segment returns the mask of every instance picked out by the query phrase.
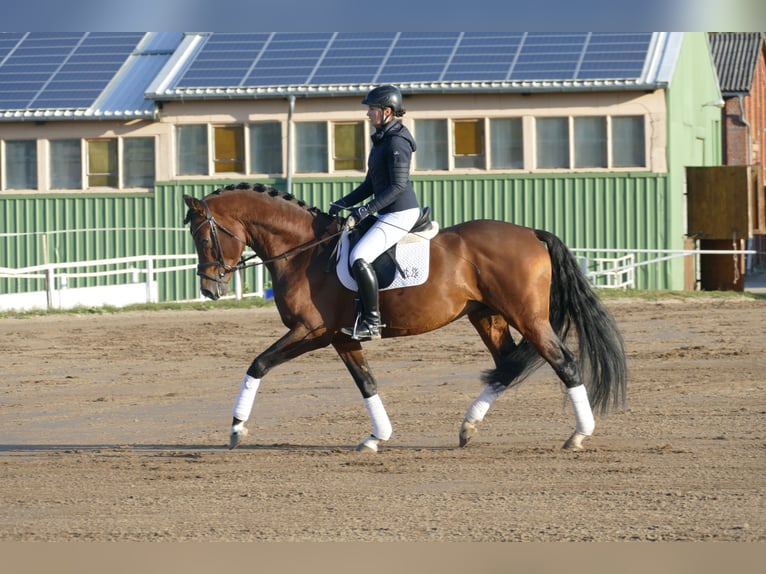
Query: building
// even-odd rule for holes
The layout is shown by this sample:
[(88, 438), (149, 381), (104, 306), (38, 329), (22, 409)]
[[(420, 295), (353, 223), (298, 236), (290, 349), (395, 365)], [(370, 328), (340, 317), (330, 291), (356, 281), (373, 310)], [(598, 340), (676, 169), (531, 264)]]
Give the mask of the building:
[[(754, 208), (762, 213), (753, 215), (762, 219), (766, 216), (763, 187), (766, 180), (766, 44), (763, 33), (710, 33), (709, 40), (723, 98), (722, 118), (723, 164), (731, 166), (751, 166), (759, 188), (756, 198), (760, 199)], [(761, 253), (752, 258), (748, 267), (763, 267), (766, 263), (766, 238), (763, 227), (756, 224), (756, 233), (749, 238), (751, 247)], [(714, 245), (722, 246), (726, 240), (712, 240)]]
[[(184, 213), (182, 193), (200, 196), (226, 183), (257, 180), (291, 192), (321, 209), (363, 179), (370, 132), (360, 100), (375, 84), (394, 83), (403, 90), (407, 112), (404, 121), (419, 140), (412, 180), (421, 199), (444, 225), (487, 216), (557, 232), (572, 249), (593, 249), (592, 256), (614, 256), (614, 250), (677, 250), (685, 248), (685, 167), (721, 164), (721, 111), (710, 104), (721, 97), (705, 33), (294, 33), (0, 34), (0, 216), (3, 222), (1, 267), (21, 267), (43, 260), (37, 234), (89, 228), (79, 236), (56, 235), (55, 253), (63, 260), (192, 249), (190, 237), (178, 232)], [(680, 289), (686, 284), (682, 259), (637, 268), (636, 283), (639, 288)], [(164, 299), (195, 295), (194, 277), (178, 277), (160, 290)], [(0, 291), (11, 287), (0, 279)]]

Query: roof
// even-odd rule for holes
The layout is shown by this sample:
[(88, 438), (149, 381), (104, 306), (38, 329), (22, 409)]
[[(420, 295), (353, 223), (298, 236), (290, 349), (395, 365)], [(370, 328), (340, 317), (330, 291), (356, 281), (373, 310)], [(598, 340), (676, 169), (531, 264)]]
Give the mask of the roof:
[(201, 33), (24, 32), (0, 34), (0, 121), (156, 118), (158, 101), (279, 97), (357, 95), (383, 83), (397, 84), (405, 94), (432, 92), (509, 92), (658, 89), (669, 85), (681, 45), (682, 33), (395, 32), (383, 33)]
[(95, 32), (91, 33), (4, 33), (0, 35), (0, 119), (9, 120), (40, 119), (103, 119), (154, 118), (156, 105), (144, 96), (146, 88), (173, 53), (183, 37), (183, 33), (124, 33)]
[(752, 86), (756, 68), (763, 44), (763, 33), (713, 33), (708, 36), (713, 60), (715, 65), (721, 91), (724, 96), (736, 94), (749, 93)]
[(287, 95), (350, 95), (366, 93), (370, 87), (384, 83), (395, 83), (404, 93), (479, 91), (503, 92), (651, 89), (668, 85), (683, 34), (653, 33), (397, 32), (381, 33), (273, 33), (222, 33), (200, 34), (188, 39), (185, 54), (175, 64), (172, 72), (150, 87), (147, 96), (160, 100), (183, 99), (280, 97)]

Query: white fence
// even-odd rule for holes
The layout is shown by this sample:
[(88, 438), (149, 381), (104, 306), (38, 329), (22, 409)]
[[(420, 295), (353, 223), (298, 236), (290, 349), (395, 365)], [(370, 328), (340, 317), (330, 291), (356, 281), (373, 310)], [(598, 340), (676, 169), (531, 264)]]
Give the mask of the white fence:
[[(571, 249), (580, 262), (581, 267), (592, 285), (602, 288), (635, 288), (635, 272), (639, 267), (654, 265), (674, 259), (690, 256), (697, 258), (702, 254), (745, 255), (755, 255), (759, 251), (751, 250), (674, 250), (640, 249), (624, 250), (611, 249), (584, 248), (580, 249)], [(616, 255), (622, 253), (627, 253), (627, 255), (612, 258), (596, 257), (588, 257), (589, 253), (612, 253)], [(655, 254), (660, 256), (636, 263), (636, 254)], [(695, 268), (699, 269), (699, 261), (696, 261)]]
[[(158, 275), (178, 271), (197, 271), (197, 254), (184, 255), (149, 255), (66, 263), (52, 263), (18, 269), (0, 268), (0, 277), (8, 277), (21, 280), (42, 279), (45, 283), (45, 291), (25, 291), (21, 289), (14, 293), (0, 294), (0, 311), (46, 309), (68, 309), (78, 307), (124, 306), (137, 303), (158, 303)], [(254, 289), (244, 294), (240, 273), (235, 273), (233, 281), (233, 294), (224, 298), (264, 297), (264, 268), (259, 265), (256, 269), (256, 279)], [(70, 287), (70, 279), (110, 276), (123, 277), (116, 284), (90, 287)], [(176, 265), (158, 267), (158, 261), (178, 261)], [(114, 268), (108, 270), (82, 271), (107, 266)], [(185, 261), (194, 261), (191, 263), (180, 263)], [(244, 253), (247, 257), (253, 253)]]
[[(138, 303), (158, 302), (158, 275), (178, 271), (196, 271), (197, 254), (182, 255), (150, 255), (67, 263), (53, 263), (18, 269), (0, 268), (0, 277), (9, 277), (17, 279), (45, 279), (45, 291), (25, 291), (21, 289), (14, 293), (0, 294), (0, 311), (44, 309), (65, 309), (77, 307), (123, 306)], [(635, 270), (642, 266), (655, 265), (672, 259), (705, 254), (752, 255), (758, 252), (751, 250), (732, 251), (718, 250), (638, 250), (572, 249), (590, 283), (598, 288), (635, 288)], [(244, 293), (240, 272), (236, 273), (233, 280), (233, 294), (226, 297), (240, 299), (245, 297), (266, 295), (264, 267), (257, 265), (255, 285), (252, 291)], [(70, 279), (108, 276), (124, 276), (124, 281), (117, 284), (93, 287), (69, 287)], [(638, 253), (659, 255), (654, 258), (636, 263), (636, 257)], [(176, 265), (159, 267), (155, 264), (160, 261), (178, 261)], [(80, 271), (107, 266), (115, 267), (115, 269), (95, 271)], [(591, 253), (612, 254), (616, 257), (591, 257)]]

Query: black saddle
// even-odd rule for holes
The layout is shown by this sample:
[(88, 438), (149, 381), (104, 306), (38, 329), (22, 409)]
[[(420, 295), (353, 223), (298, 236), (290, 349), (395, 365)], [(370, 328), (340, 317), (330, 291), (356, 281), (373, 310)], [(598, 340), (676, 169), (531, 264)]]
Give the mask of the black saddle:
[[(403, 273), (396, 259), (396, 249), (397, 245), (395, 244), (375, 259), (372, 265), (378, 279), (379, 289), (385, 288), (391, 285), (395, 280), (397, 271)], [(355, 245), (377, 220), (376, 216), (369, 216), (356, 225), (349, 234), (349, 255)], [(410, 233), (420, 232), (428, 230), (432, 225), (430, 214), (430, 207), (424, 207), (418, 219), (411, 229)], [(350, 262), (348, 262), (349, 272), (353, 278)]]

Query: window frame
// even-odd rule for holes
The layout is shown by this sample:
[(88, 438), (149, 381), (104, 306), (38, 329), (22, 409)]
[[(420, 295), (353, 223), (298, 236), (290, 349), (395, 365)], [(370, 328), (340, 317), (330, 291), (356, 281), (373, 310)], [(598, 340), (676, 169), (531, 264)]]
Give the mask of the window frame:
[[(95, 138), (85, 138), (85, 171), (86, 177), (83, 188), (87, 191), (88, 190), (120, 189), (120, 172), (119, 145), (118, 138), (114, 137), (99, 137)], [(91, 144), (101, 144), (99, 143), (112, 144), (114, 148), (108, 150), (113, 162), (113, 167), (110, 166), (112, 171), (96, 172), (92, 171)], [(95, 185), (91, 183), (91, 179), (97, 177), (114, 177), (114, 185)]]
[[(153, 189), (157, 176), (157, 142), (156, 137), (152, 136), (119, 137), (118, 148), (118, 165), (120, 189)], [(151, 178), (146, 173), (142, 177), (150, 179), (151, 183), (147, 185), (128, 185), (127, 182), (129, 171), (131, 179), (135, 177), (132, 168), (135, 162), (133, 160), (129, 161), (126, 145), (129, 144), (138, 143), (138, 141), (152, 142), (150, 151), (144, 161), (150, 164), (151, 168)]]
[[(451, 153), (450, 164), (456, 170), (473, 170), (486, 171), (488, 163), (487, 144), (487, 128), (486, 124), (487, 118), (451, 118)], [(458, 129), (458, 126), (467, 126), (471, 124), (475, 128), (473, 134), (462, 134), (463, 129)], [(470, 147), (472, 143), (474, 147), (469, 153), (459, 153), (459, 147), (466, 146)], [(457, 165), (471, 163), (475, 165)]]
[[(247, 153), (245, 141), (246, 140), (244, 124), (238, 123), (231, 124), (211, 124), (211, 128), (207, 134), (212, 136), (212, 146), (208, 145), (212, 169), (209, 175), (218, 176), (222, 174), (228, 174), (245, 175), (248, 169), (247, 162)], [(225, 143), (222, 138), (219, 145), (219, 140), (218, 136), (219, 132), (222, 134), (227, 132), (234, 135), (233, 146), (234, 157), (219, 158), (219, 148), (220, 146), (220, 153), (225, 153), (229, 151), (228, 149), (223, 149)], [(222, 169), (227, 164), (231, 164), (232, 168), (241, 167), (241, 169)], [(221, 165), (221, 169), (217, 168)]]
[[(284, 133), (284, 127), (282, 122), (277, 120), (263, 120), (261, 121), (254, 121), (246, 123), (246, 154), (247, 158), (246, 173), (253, 175), (262, 174), (272, 176), (281, 176), (285, 170), (284, 152), (285, 152), (283, 144), (285, 142)], [(275, 153), (271, 158), (279, 165), (270, 165), (268, 170), (256, 170), (255, 165), (255, 154), (256, 146), (254, 142), (255, 135), (254, 131), (265, 126), (271, 126), (278, 129), (277, 144), (266, 146), (266, 150), (270, 150)]]
[[(366, 147), (365, 127), (364, 122), (360, 121), (330, 121), (332, 135), (330, 139), (332, 148), (332, 157), (330, 158), (332, 167), (332, 173), (349, 172), (357, 173), (365, 171), (367, 152)], [(354, 156), (342, 157), (338, 155), (338, 142), (339, 140), (338, 127), (350, 127), (354, 128), (355, 144)], [(352, 162), (354, 167), (339, 167), (338, 162)]]
[[(487, 118), (487, 146), (488, 150), (486, 171), (491, 172), (498, 172), (519, 171), (525, 169), (527, 153), (525, 142), (526, 140), (525, 135), (527, 131), (523, 116), (505, 116), (501, 117), (491, 117)], [(496, 127), (499, 121), (504, 121), (509, 123), (511, 137), (508, 143), (509, 153), (509, 158), (505, 159), (510, 163), (519, 163), (516, 165), (495, 167), (495, 150), (497, 146), (493, 143), (495, 140)], [(519, 133), (518, 142), (513, 136), (513, 129), (518, 129)], [(519, 157), (514, 156), (513, 150), (517, 148)]]
[[(47, 166), (48, 188), (52, 190), (62, 190), (66, 191), (83, 190), (84, 172), (84, 155), (85, 151), (83, 138), (56, 138), (47, 140)], [(54, 162), (54, 144), (61, 143), (68, 142), (76, 144), (77, 150), (77, 185), (73, 187), (54, 185), (54, 165), (58, 162)], [(71, 161), (71, 159), (63, 158), (65, 163)]]
[[(17, 191), (32, 190), (37, 191), (40, 187), (39, 164), (41, 156), (39, 152), (39, 140), (27, 138), (13, 138), (11, 139), (3, 139), (0, 149), (2, 153), (2, 161), (0, 161), (0, 174), (3, 191)], [(9, 186), (8, 181), (9, 168), (8, 159), (8, 143), (20, 143), (23, 142), (31, 142), (33, 153), (31, 154), (32, 158), (28, 165), (27, 161), (21, 162), (25, 171), (32, 167), (31, 171), (23, 177), (31, 176), (32, 181), (26, 181), (23, 183), (31, 183), (33, 186), (23, 187)], [(23, 154), (28, 158), (28, 154)]]
[[(173, 131), (173, 154), (174, 158), (173, 171), (175, 177), (207, 177), (211, 176), (210, 127), (208, 123), (175, 124)], [(204, 142), (198, 142), (195, 140), (183, 139), (181, 131), (185, 128), (193, 128), (201, 132), (204, 137)], [(182, 172), (182, 157), (184, 161), (184, 166), (188, 164), (193, 164), (194, 169), (201, 169), (202, 173), (195, 171), (190, 171), (186, 166)], [(201, 159), (194, 156), (201, 151), (204, 152)]]

